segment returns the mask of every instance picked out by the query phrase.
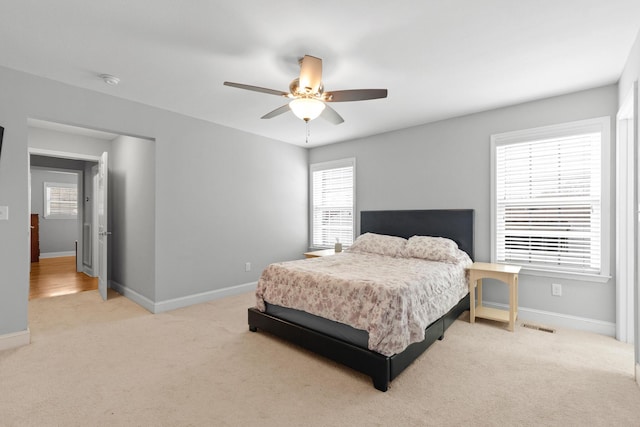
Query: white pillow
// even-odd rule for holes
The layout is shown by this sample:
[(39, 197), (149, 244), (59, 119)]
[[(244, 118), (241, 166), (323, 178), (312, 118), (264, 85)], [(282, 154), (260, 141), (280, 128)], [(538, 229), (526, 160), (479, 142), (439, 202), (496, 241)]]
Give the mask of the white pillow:
[(349, 248), (349, 252), (371, 253), (395, 257), (399, 257), (402, 256), (407, 240), (401, 237), (377, 234), (373, 233), (366, 233), (359, 236)]
[(410, 257), (442, 262), (457, 263), (460, 258), (460, 252), (456, 243), (449, 239), (441, 237), (423, 236), (414, 236), (407, 240), (403, 254), (406, 257)]

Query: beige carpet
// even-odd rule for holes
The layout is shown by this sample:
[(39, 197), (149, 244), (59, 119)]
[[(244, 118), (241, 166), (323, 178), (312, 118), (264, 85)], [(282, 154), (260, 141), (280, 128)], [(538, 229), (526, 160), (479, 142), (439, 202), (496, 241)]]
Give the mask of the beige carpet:
[(640, 391), (633, 379), (633, 348), (608, 337), (568, 330), (552, 334), (520, 327), (512, 334), (491, 321), (469, 325), (466, 312), (447, 332), (445, 340), (435, 344), (391, 384), (389, 392), (375, 391), (369, 378), (260, 332), (248, 332), (245, 309), (254, 303), (250, 293), (153, 316), (124, 297), (115, 294), (104, 304), (95, 291), (29, 302), (32, 345), (0, 353), (0, 426), (105, 426), (124, 425), (147, 426), (413, 426), (640, 426)]

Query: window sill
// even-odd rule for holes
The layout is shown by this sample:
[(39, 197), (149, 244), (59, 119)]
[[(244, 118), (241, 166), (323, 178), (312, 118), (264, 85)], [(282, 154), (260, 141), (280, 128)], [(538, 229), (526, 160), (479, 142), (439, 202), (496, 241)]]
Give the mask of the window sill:
[(528, 275), (533, 276), (554, 278), (597, 283), (606, 283), (611, 280), (611, 276), (605, 275), (574, 273), (562, 272), (547, 270), (534, 269), (522, 266), (520, 273), (522, 275)]
[(78, 216), (65, 215), (46, 215), (42, 217), (47, 220), (77, 220), (78, 218)]

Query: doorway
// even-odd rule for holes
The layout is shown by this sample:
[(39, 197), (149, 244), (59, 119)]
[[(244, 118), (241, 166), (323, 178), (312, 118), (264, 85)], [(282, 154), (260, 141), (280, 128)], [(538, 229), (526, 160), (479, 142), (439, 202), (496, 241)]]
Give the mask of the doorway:
[[(88, 229), (85, 225), (85, 214), (84, 199), (91, 197), (92, 187), (84, 185), (84, 171), (96, 163), (55, 157), (49, 157), (31, 154), (30, 161), (31, 254), (29, 299), (48, 297), (70, 294), (98, 288), (90, 268), (84, 261), (84, 253), (91, 253), (91, 245), (86, 244), (86, 233), (90, 232), (90, 222)], [(90, 215), (90, 206), (88, 206), (86, 216)]]
[(93, 182), (91, 177), (85, 181), (85, 172), (93, 170), (96, 161), (71, 159), (71, 154), (63, 156), (44, 156), (30, 149), (30, 181), (31, 248), (30, 283), (29, 299), (48, 297), (70, 294), (98, 288), (90, 255), (93, 251), (91, 231), (94, 227), (91, 221), (92, 216)]
[[(83, 200), (85, 208), (84, 223), (90, 230), (79, 230), (78, 248), (79, 258), (91, 266), (91, 276), (105, 277), (98, 284), (101, 296), (106, 297), (108, 287), (146, 307), (153, 301), (155, 293), (155, 193), (156, 189), (155, 172), (155, 139), (116, 134), (61, 124), (29, 119), (28, 138), (29, 156), (36, 155), (97, 162), (98, 167), (85, 167), (83, 185), (87, 188), (97, 188), (89, 201)], [(92, 213), (88, 214), (88, 206), (92, 206)]]
[[(96, 207), (96, 194), (94, 174), (98, 173), (98, 167), (106, 150), (110, 149), (111, 141), (119, 135), (39, 120), (29, 119), (29, 135), (28, 139), (29, 153), (29, 211), (38, 214), (40, 223), (40, 251), (43, 255), (38, 264), (31, 264), (30, 285), (35, 284), (35, 288), (30, 290), (30, 298), (59, 295), (78, 292), (95, 288), (96, 276), (102, 271), (106, 281), (106, 265), (99, 270), (92, 255), (98, 251), (94, 244), (97, 240), (98, 227), (94, 220)], [(48, 205), (48, 197), (58, 193), (70, 198), (73, 192), (73, 200), (60, 198)], [(49, 206), (55, 206), (57, 216), (45, 217)]]

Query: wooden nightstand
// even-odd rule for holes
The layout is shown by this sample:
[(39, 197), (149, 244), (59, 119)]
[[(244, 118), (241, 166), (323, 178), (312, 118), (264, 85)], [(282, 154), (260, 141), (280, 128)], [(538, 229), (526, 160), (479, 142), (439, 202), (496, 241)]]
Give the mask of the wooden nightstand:
[(335, 250), (331, 248), (332, 249), (325, 249), (313, 251), (308, 252), (304, 253), (305, 258), (311, 258), (328, 256), (333, 255), (335, 254)]
[[(509, 331), (513, 331), (517, 317), (518, 305), (518, 274), (521, 268), (521, 266), (476, 262), (469, 267), (470, 316), (470, 323), (475, 323), (475, 318), (478, 317), (508, 323), (508, 327)], [(482, 278), (489, 278), (498, 280), (507, 284), (509, 288), (509, 310), (505, 310), (486, 307), (482, 305)], [(476, 288), (477, 286), (477, 306), (475, 300)]]

